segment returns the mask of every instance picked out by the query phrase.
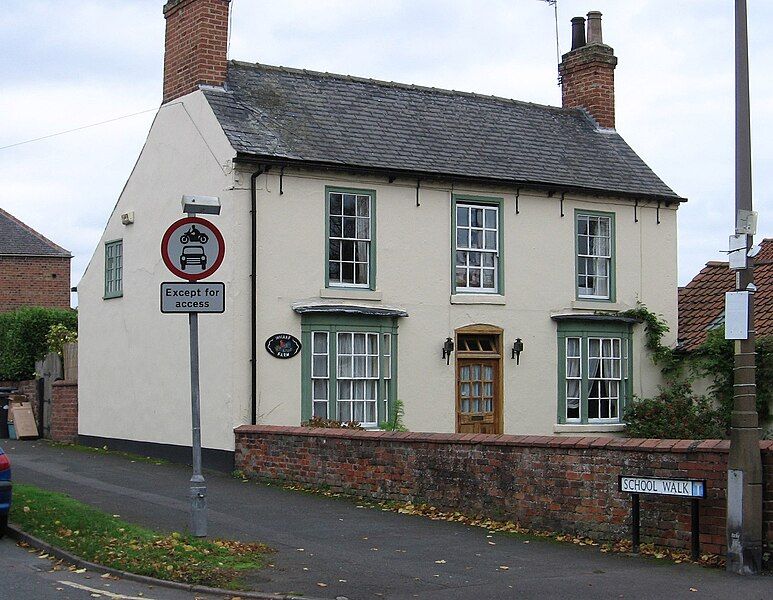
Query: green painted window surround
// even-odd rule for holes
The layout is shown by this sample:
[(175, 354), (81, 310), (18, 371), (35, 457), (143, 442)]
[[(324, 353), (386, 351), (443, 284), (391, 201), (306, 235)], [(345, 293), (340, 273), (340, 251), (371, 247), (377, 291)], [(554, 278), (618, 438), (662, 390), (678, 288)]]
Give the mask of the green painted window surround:
[[(361, 290), (365, 289), (376, 290), (376, 267), (377, 263), (376, 256), (376, 189), (364, 189), (333, 186), (325, 186), (325, 262), (324, 266), (325, 288)], [(369, 217), (370, 221), (369, 264), (368, 285), (351, 285), (331, 283), (329, 270), (330, 258), (330, 193), (357, 194), (370, 196), (370, 212)]]
[[(397, 395), (398, 359), (398, 327), (396, 318), (324, 313), (325, 314), (302, 314), (302, 364), (301, 375), (302, 379), (301, 418), (303, 423), (312, 417), (312, 332), (325, 332), (329, 333), (328, 350), (328, 417), (336, 420), (337, 378), (337, 332), (362, 332), (379, 334), (379, 370), (377, 408), (377, 424), (387, 421), (392, 412)], [(387, 360), (383, 351), (383, 334), (391, 334), (391, 381), (386, 409), (383, 401), (386, 387), (385, 382), (384, 366)]]
[[(575, 267), (574, 286), (576, 300), (605, 303), (614, 303), (616, 300), (616, 238), (615, 213), (609, 212), (580, 209), (575, 209), (574, 220)], [(608, 298), (604, 298), (581, 296), (579, 292), (579, 277), (580, 267), (578, 218), (581, 216), (598, 216), (610, 218), (610, 233), (611, 255), (609, 267), (609, 293)]]
[[(461, 194), (452, 194), (451, 213), (451, 294), (479, 294), (504, 295), (505, 290), (504, 271), (504, 198), (496, 197)], [(457, 225), (457, 203), (462, 204), (486, 206), (494, 206), (498, 208), (497, 239), (498, 246), (496, 270), (497, 274), (497, 289), (492, 291), (482, 290), (457, 290), (456, 277)]]
[(122, 239), (105, 242), (104, 288), (104, 292), (103, 299), (109, 299), (123, 296), (123, 243)]
[[(572, 423), (582, 424), (597, 423), (610, 423), (610, 420), (588, 420), (588, 338), (619, 338), (621, 342), (621, 366), (620, 396), (617, 423), (623, 423), (622, 418), (625, 408), (632, 398), (634, 373), (633, 368), (633, 338), (631, 325), (626, 323), (612, 323), (583, 321), (580, 317), (576, 320), (558, 322), (557, 344), (558, 356), (557, 383), (557, 424)], [(580, 417), (579, 421), (566, 419), (566, 358), (567, 338), (581, 338), (581, 352)], [(627, 347), (627, 358), (623, 349)]]

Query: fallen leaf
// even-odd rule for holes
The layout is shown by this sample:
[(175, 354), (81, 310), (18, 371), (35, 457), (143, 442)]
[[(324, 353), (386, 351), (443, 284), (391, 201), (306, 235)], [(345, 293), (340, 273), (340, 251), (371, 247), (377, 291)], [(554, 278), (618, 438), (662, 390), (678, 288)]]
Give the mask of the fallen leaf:
[(509, 570), (509, 567), (507, 566), (501, 565), (500, 564), (499, 569), (504, 570)]
[(442, 560), (436, 560), (435, 563), (438, 564), (446, 564), (446, 561), (441, 559)]
[(691, 592), (697, 592), (698, 590), (696, 588), (690, 587), (689, 590)]
[(81, 568), (79, 569), (75, 569), (75, 571), (74, 572), (79, 574), (87, 572), (85, 568)]
[(327, 587), (327, 584), (325, 583), (319, 582), (316, 584), (320, 587)]

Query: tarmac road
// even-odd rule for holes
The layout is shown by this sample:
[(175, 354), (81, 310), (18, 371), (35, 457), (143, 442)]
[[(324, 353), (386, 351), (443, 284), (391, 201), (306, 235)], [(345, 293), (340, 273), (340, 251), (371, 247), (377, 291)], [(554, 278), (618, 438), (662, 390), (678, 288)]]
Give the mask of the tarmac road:
[[(252, 583), (257, 591), (293, 593), (325, 598), (454, 599), (544, 598), (598, 599), (645, 598), (722, 598), (741, 597), (748, 600), (773, 598), (773, 576), (738, 577), (717, 569), (602, 553), (595, 548), (488, 533), (485, 529), (361, 507), (352, 502), (297, 492), (251, 482), (244, 483), (226, 474), (207, 472), (210, 536), (263, 541), (278, 550), (273, 565)], [(184, 531), (188, 521), (187, 489), (191, 469), (178, 465), (155, 465), (106, 454), (94, 454), (50, 446), (45, 443), (14, 441), (4, 446), (12, 461), (14, 480), (62, 492), (132, 522), (167, 531)]]
[(90, 600), (94, 598), (101, 598), (105, 600), (191, 600), (197, 598), (201, 600), (214, 600), (221, 597), (197, 595), (187, 592), (156, 587), (114, 578), (102, 578), (100, 574), (91, 572), (75, 573), (68, 570), (65, 564), (61, 570), (53, 570), (57, 561), (51, 558), (40, 558), (41, 553), (20, 547), (11, 539), (5, 538), (0, 541), (0, 599), (7, 600)]

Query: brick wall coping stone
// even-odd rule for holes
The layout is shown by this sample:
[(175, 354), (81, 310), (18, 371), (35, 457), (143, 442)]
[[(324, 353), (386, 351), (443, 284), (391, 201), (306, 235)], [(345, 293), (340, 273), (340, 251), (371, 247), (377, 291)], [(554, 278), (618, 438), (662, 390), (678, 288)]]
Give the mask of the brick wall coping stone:
[[(596, 436), (554, 436), (436, 433), (412, 432), (397, 432), (262, 425), (243, 425), (233, 429), (237, 435), (263, 434), (274, 435), (316, 437), (424, 443), (481, 445), (488, 446), (501, 446), (594, 449), (621, 450), (641, 452), (696, 452), (729, 453), (730, 440), (683, 440), (628, 438)], [(773, 453), (773, 440), (761, 440), (760, 451)], [(62, 384), (66, 382), (57, 382), (53, 385)]]
[(79, 386), (77, 381), (57, 380), (52, 383), (53, 386), (62, 387), (75, 387)]

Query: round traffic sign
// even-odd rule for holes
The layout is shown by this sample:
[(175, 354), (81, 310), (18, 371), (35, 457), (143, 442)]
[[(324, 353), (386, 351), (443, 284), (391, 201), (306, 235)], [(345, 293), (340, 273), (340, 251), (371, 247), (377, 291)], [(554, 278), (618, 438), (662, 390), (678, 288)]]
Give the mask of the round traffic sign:
[(186, 217), (175, 222), (166, 231), (161, 242), (161, 253), (164, 263), (171, 272), (179, 277), (191, 281), (203, 279), (213, 274), (219, 267), (223, 260), (225, 252), (225, 243), (222, 235), (215, 225), (208, 221), (199, 217)]

